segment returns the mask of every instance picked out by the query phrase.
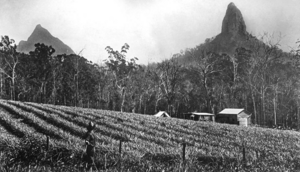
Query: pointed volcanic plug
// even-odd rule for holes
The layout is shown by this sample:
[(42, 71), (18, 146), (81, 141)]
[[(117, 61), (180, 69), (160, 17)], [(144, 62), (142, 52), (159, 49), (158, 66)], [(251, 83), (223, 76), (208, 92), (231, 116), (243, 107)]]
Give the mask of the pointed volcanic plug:
[(227, 9), (226, 14), (223, 20), (222, 27), (222, 33), (236, 35), (236, 34), (245, 35), (246, 33), (246, 27), (241, 11), (236, 7), (234, 3), (231, 2), (228, 6)]
[(222, 28), (221, 33), (216, 36), (209, 44), (208, 46), (210, 50), (216, 53), (222, 54), (223, 53), (230, 55), (234, 54), (238, 46), (242, 46), (245, 48), (249, 47), (249, 42), (247, 41), (249, 37), (249, 33), (246, 30), (246, 25), (241, 12), (235, 5), (235, 4), (231, 2), (227, 7), (227, 9), (224, 18), (223, 17)]

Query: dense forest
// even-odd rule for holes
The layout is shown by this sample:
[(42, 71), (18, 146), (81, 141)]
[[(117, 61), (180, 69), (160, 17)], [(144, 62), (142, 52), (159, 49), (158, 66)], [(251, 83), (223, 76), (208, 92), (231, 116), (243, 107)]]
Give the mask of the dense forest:
[(14, 40), (6, 36), (1, 36), (0, 51), (0, 98), (21, 101), (101, 109), (146, 114), (153, 114), (160, 110), (165, 110), (173, 117), (181, 118), (183, 113), (192, 111), (216, 113), (225, 108), (243, 108), (251, 114), (252, 123), (261, 126), (280, 126), (286, 128), (299, 129), (300, 118), (299, 109), (300, 100), (299, 79), (300, 72), (299, 49), (286, 53), (279, 49), (279, 41), (275, 43), (273, 39), (265, 35), (258, 40), (250, 42), (248, 47), (239, 46), (233, 55), (219, 54), (210, 51), (208, 44), (213, 39), (208, 39), (202, 44), (173, 55), (170, 59), (157, 63), (142, 65), (138, 65), (138, 58), (127, 58), (127, 53), (130, 47), (126, 43), (119, 51), (109, 46), (105, 48), (108, 58), (101, 64), (95, 64), (79, 54), (68, 55), (64, 54), (54, 56), (55, 49), (50, 46), (38, 43), (35, 46), (35, 50), (27, 54), (17, 52)]

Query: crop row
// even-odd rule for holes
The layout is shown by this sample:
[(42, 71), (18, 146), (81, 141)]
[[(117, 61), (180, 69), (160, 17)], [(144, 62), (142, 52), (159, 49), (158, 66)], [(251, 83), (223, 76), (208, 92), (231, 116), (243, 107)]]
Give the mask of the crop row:
[[(203, 146), (200, 147), (208, 147), (213, 146), (213, 149), (224, 149), (228, 151), (232, 151), (233, 150), (238, 151), (242, 146), (245, 142), (245, 145), (253, 154), (257, 152), (262, 152), (273, 156), (274, 155), (279, 152), (283, 152), (285, 154), (291, 154), (291, 150), (297, 146), (295, 143), (283, 144), (284, 138), (288, 139), (293, 138), (290, 134), (280, 132), (280, 136), (277, 131), (267, 131), (253, 127), (249, 128), (244, 128), (237, 126), (217, 124), (206, 123), (190, 121), (173, 119), (170, 121), (169, 119), (155, 118), (151, 117), (132, 114), (122, 114), (105, 111), (107, 113), (101, 113), (101, 110), (96, 110), (84, 109), (78, 108), (77, 111), (82, 113), (98, 115), (104, 116), (113, 116), (116, 118), (122, 118), (125, 123), (130, 123), (130, 125), (134, 124), (134, 120), (138, 122), (137, 127), (142, 125), (142, 128), (151, 129), (157, 132), (156, 136), (164, 138), (166, 140), (168, 137), (163, 137), (161, 133), (174, 133), (179, 133), (176, 137), (182, 137), (187, 140), (189, 140), (188, 137), (192, 137), (192, 141), (193, 141)], [(266, 137), (269, 141), (264, 141)], [(173, 136), (168, 139), (172, 140)], [(164, 126), (160, 125), (164, 123)], [(115, 116), (120, 115), (117, 117)]]
[[(56, 134), (58, 141), (62, 137), (72, 143), (76, 143), (79, 148), (78, 143), (82, 143), (82, 138), (90, 121), (96, 122), (97, 126), (95, 132), (100, 142), (100, 147), (109, 147), (115, 149), (118, 147), (118, 140), (123, 137), (131, 139), (131, 142), (123, 144), (123, 149), (136, 155), (140, 156), (148, 152), (162, 152), (166, 154), (181, 154), (181, 144), (183, 141), (193, 146), (188, 148), (188, 154), (199, 154), (217, 156), (224, 156), (235, 157), (241, 155), (241, 149), (245, 144), (248, 158), (256, 159), (261, 157), (270, 161), (280, 161), (280, 159), (291, 160), (295, 157), (300, 155), (299, 148), (299, 134), (294, 133), (269, 130), (252, 127), (244, 128), (237, 126), (199, 122), (179, 119), (156, 118), (149, 116), (135, 114), (91, 109), (75, 108), (70, 107), (41, 104), (16, 102), (8, 101), (9, 103), (0, 100), (0, 106), (6, 110), (11, 116), (7, 116), (7, 119), (0, 118), (0, 122), (2, 126), (12, 126), (24, 133), (28, 133), (29, 129), (23, 129), (24, 126), (38, 133), (51, 135), (54, 139)], [(16, 120), (19, 124), (21, 118), (22, 124), (18, 127), (9, 120)], [(9, 131), (9, 128), (4, 129)]]
[[(99, 115), (101, 120), (105, 116), (109, 116), (112, 118), (123, 118), (122, 127), (129, 128), (139, 131), (139, 135), (145, 135), (146, 139), (151, 142), (151, 136), (155, 136), (157, 138), (162, 138), (162, 144), (160, 145), (165, 145), (166, 148), (169, 145), (178, 145), (181, 141), (181, 137), (187, 142), (196, 143), (198, 146), (198, 148), (205, 148), (208, 146), (213, 146), (217, 147), (216, 149), (220, 148), (219, 141), (213, 141), (210, 139), (206, 139), (209, 135), (204, 135), (199, 132), (192, 130), (187, 132), (193, 132), (188, 134), (181, 132), (184, 130), (175, 130), (179, 128), (173, 127), (172, 128), (172, 124), (168, 124), (168, 121), (164, 122), (165, 126), (161, 126), (163, 118), (158, 121), (154, 121), (158, 118), (148, 117), (150, 116), (139, 117), (142, 115), (128, 114), (121, 114), (121, 116), (117, 117), (108, 112), (104, 113), (100, 110), (94, 110), (86, 109), (85, 114), (88, 114), (90, 116), (94, 116)], [(85, 109), (76, 108), (78, 109), (72, 109), (67, 107), (63, 107), (64, 110), (69, 109), (68, 112), (76, 113), (77, 112), (83, 113)], [(125, 119), (129, 116), (131, 116), (131, 119)], [(232, 151), (232, 148), (229, 148), (228, 151)], [(58, 109), (58, 106), (53, 107)], [(53, 105), (48, 105), (51, 106)], [(144, 136), (139, 136), (142, 137)]]
[[(12, 105), (11, 102), (7, 103), (3, 101), (0, 101), (0, 106), (4, 108), (10, 113), (8, 118), (11, 120), (13, 119), (11, 115), (15, 116), (17, 120), (16, 123), (20, 126), (19, 129), (25, 133), (34, 133), (35, 135), (39, 135), (39, 138), (44, 136), (47, 135), (51, 137), (51, 144), (62, 144), (62, 142), (71, 143), (71, 142), (78, 143), (79, 139), (73, 136), (66, 132), (62, 129), (43, 120), (40, 116), (35, 113), (30, 112), (22, 110), (22, 109), (17, 106)], [(72, 144), (72, 146), (78, 146), (73, 144)], [(28, 128), (32, 129), (30, 130), (26, 129)]]
[[(94, 121), (97, 125), (95, 132), (100, 136), (104, 135), (112, 138), (116, 138), (120, 137), (125, 134), (126, 136), (131, 137), (132, 141), (134, 142), (129, 145), (134, 145), (130, 147), (136, 148), (141, 147), (136, 145), (143, 145), (146, 147), (151, 147), (156, 146), (152, 144), (159, 144), (162, 146), (168, 145), (169, 144), (167, 142), (163, 142), (164, 140), (158, 137), (153, 136), (145, 136), (139, 131), (132, 127), (131, 128), (123, 126), (123, 123), (119, 123), (115, 124), (109, 119), (105, 117), (101, 118), (101, 120), (97, 120), (95, 116), (91, 115), (88, 116), (80, 114), (77, 114), (75, 118), (72, 117), (75, 115), (69, 116), (63, 112), (58, 110), (49, 108), (49, 107), (44, 106), (42, 107), (38, 107), (41, 109), (62, 115), (70, 121), (71, 121), (75, 123), (79, 123), (82, 125), (87, 125), (89, 121)], [(35, 107), (39, 105), (30, 103), (27, 103)], [(141, 151), (145, 151), (144, 147)]]
[[(161, 123), (155, 123), (151, 122), (152, 118), (146, 119), (141, 119), (136, 115), (130, 115), (136, 117), (132, 120), (124, 119), (123, 116), (127, 116), (127, 114), (119, 117), (113, 116), (108, 113), (103, 114), (101, 110), (91, 110), (87, 109), (84, 114), (91, 119), (95, 119), (89, 117), (98, 117), (98, 119), (106, 119), (105, 117), (108, 116), (115, 119), (122, 118), (124, 122), (120, 122), (119, 125), (112, 124), (117, 121), (107, 121), (105, 120), (106, 124), (100, 123), (100, 125), (110, 125), (109, 129), (110, 128), (120, 131), (133, 136), (136, 143), (136, 138), (142, 138), (146, 142), (153, 142), (157, 144), (160, 148), (156, 148), (157, 150), (162, 148), (166, 151), (172, 146), (178, 148), (178, 146), (181, 142), (181, 138), (188, 142), (196, 142), (197, 149), (206, 149), (213, 144), (208, 141), (204, 142), (206, 141), (201, 137), (196, 137), (192, 135), (186, 135), (178, 131), (166, 129), (166, 127), (159, 124)], [(62, 109), (66, 112), (75, 115), (81, 114), (83, 117), (83, 111), (73, 108), (60, 107), (56, 106), (48, 105), (44, 106), (52, 107), (56, 109)], [(152, 149), (155, 148), (152, 144)], [(123, 131), (119, 129), (122, 127)], [(217, 148), (210, 148), (214, 150)], [(174, 151), (172, 149), (170, 152)], [(230, 150), (226, 151), (229, 152)]]

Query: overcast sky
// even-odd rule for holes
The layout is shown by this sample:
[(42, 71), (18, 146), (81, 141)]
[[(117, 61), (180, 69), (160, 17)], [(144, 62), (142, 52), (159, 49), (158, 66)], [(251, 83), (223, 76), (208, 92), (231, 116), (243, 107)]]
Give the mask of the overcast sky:
[(300, 0), (294, 0), (218, 0), (112, 0), (18, 0), (0, 0), (0, 35), (7, 35), (18, 43), (22, 40), (27, 40), (37, 24), (41, 24), (45, 28), (54, 36), (57, 37), (72, 48), (77, 53), (84, 48), (83, 55), (86, 58), (97, 63), (102, 61), (107, 58), (106, 45), (119, 50), (125, 42), (131, 46), (127, 57), (139, 57), (138, 63), (156, 62), (169, 58), (174, 54), (179, 52), (187, 48), (192, 48), (201, 43), (207, 38), (215, 36), (221, 32), (222, 21), (229, 3), (233, 2), (241, 11), (247, 27), (247, 31), (254, 35), (258, 35), (264, 32), (279, 34), (279, 32), (284, 36), (281, 41), (282, 49), (288, 51), (290, 46), (295, 48), (295, 43), (300, 37)]

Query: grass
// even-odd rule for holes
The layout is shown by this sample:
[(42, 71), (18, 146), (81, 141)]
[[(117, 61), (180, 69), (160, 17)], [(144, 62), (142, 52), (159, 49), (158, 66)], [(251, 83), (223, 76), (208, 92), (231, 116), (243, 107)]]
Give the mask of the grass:
[[(95, 132), (97, 139), (97, 144), (95, 158), (95, 165), (99, 171), (185, 171), (299, 171), (300, 149), (300, 134), (295, 131), (286, 131), (253, 127), (242, 127), (234, 125), (230, 125), (169, 118), (156, 118), (152, 116), (101, 110), (69, 107), (44, 104), (28, 103), (0, 100), (0, 171), (85, 171), (83, 160), (85, 147), (82, 139), (89, 121), (94, 121), (97, 125)], [(183, 143), (186, 144), (185, 161), (182, 160), (182, 153)], [(127, 140), (122, 145), (122, 152), (120, 158), (119, 149), (120, 140)], [(49, 149), (46, 145), (46, 136), (50, 137)]]

